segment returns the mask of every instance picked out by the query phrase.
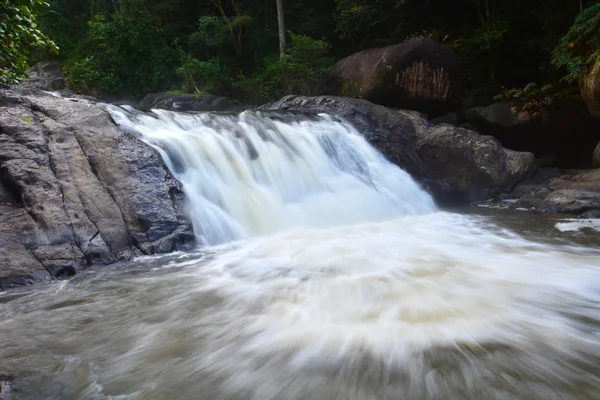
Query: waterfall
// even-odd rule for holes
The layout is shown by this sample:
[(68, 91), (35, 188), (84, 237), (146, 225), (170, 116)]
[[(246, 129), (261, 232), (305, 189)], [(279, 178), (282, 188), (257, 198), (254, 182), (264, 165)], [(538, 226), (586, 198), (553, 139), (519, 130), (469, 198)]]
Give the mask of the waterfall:
[(266, 235), (294, 227), (312, 228), (380, 221), (407, 215), (431, 212), (436, 208), (433, 201), (406, 172), (389, 162), (350, 124), (328, 115), (309, 116), (289, 114), (277, 114), (246, 111), (236, 115), (210, 113), (187, 114), (158, 110), (145, 114), (128, 107), (109, 106), (109, 110), (119, 126), (135, 135), (158, 150), (170, 170), (181, 183), (188, 200), (193, 227), (199, 243), (212, 245), (249, 237)]

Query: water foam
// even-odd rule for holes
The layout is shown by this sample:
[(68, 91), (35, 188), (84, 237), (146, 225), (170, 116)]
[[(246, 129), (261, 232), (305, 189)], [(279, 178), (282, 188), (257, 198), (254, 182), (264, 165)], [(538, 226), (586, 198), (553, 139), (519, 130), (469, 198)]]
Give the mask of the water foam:
[(210, 113), (192, 115), (153, 109), (153, 116), (114, 106), (109, 109), (117, 123), (123, 128), (135, 133), (158, 150), (177, 179), (181, 181), (190, 204), (190, 212), (200, 244), (217, 244), (237, 239), (265, 235), (296, 227), (323, 227), (372, 221), (380, 221), (401, 216), (435, 211), (435, 206), (430, 196), (423, 191), (408, 174), (389, 162), (376, 150), (349, 124), (327, 116), (293, 118), (286, 122), (249, 111), (236, 115), (221, 115)]

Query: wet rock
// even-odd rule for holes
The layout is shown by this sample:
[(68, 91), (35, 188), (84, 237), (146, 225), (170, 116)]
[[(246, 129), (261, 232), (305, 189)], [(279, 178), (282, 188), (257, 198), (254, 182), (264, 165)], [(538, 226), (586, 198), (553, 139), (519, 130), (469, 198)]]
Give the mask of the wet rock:
[(54, 276), (57, 278), (62, 279), (71, 277), (76, 275), (77, 272), (75, 268), (71, 265), (67, 265), (65, 266), (60, 266), (55, 269)]
[(0, 400), (8, 400), (10, 395), (11, 395), (14, 377), (15, 376), (9, 375), (0, 375)]
[(327, 113), (339, 116), (353, 124), (368, 140), (385, 154), (387, 158), (407, 171), (431, 193), (439, 204), (448, 205), (463, 204), (492, 197), (501, 192), (510, 190), (518, 182), (528, 177), (535, 169), (533, 154), (511, 151), (503, 148), (494, 138), (449, 125), (432, 126), (419, 112), (390, 109), (364, 100), (330, 96), (309, 97), (295, 96), (287, 96), (262, 108), (267, 109), (280, 109), (318, 113)]
[(600, 213), (600, 169), (580, 171), (569, 171), (565, 172), (555, 169), (543, 169), (531, 178), (517, 185), (513, 191), (514, 197), (519, 199), (515, 206), (522, 207), (529, 207), (544, 212), (567, 213), (591, 217)]
[(184, 199), (179, 183), (172, 177), (156, 151), (137, 139), (118, 130), (107, 113), (97, 105), (44, 96), (23, 96), (9, 93), (11, 100), (0, 105), (0, 193), (10, 193), (13, 206), (0, 208), (0, 289), (52, 279), (59, 273), (77, 271), (88, 266), (109, 264), (119, 260), (127, 260), (137, 255), (170, 251), (192, 245), (193, 234), (184, 212)]
[(336, 63), (331, 70), (325, 93), (365, 99), (381, 105), (398, 108), (416, 110), (434, 116), (457, 110), (462, 102), (464, 86), (463, 70), (459, 57), (447, 46), (430, 39), (413, 39), (403, 43), (383, 48), (365, 50), (354, 54)]
[(517, 152), (503, 148), (497, 140), (490, 136), (484, 136), (472, 131), (441, 124), (431, 129), (429, 135), (419, 141), (417, 148), (417, 153), (426, 164), (432, 169), (434, 177), (447, 183), (453, 190), (456, 197), (466, 202), (471, 202), (493, 197), (499, 193), (511, 190), (513, 186), (533, 173), (536, 167), (534, 155), (530, 153)]
[(382, 151), (393, 162), (399, 165), (413, 176), (426, 178), (430, 176), (431, 171), (421, 160), (415, 152), (416, 143), (420, 136), (427, 135), (429, 123), (417, 112), (391, 109), (360, 99), (331, 96), (306, 97), (302, 96), (287, 96), (278, 101), (261, 107), (265, 110), (282, 110), (315, 113), (326, 113), (340, 117), (351, 123), (364, 135), (367, 140)]
[(228, 98), (210, 95), (204, 95), (198, 98), (195, 95), (160, 93), (153, 93), (146, 96), (137, 104), (137, 108), (141, 110), (147, 111), (151, 109), (163, 109), (173, 111), (191, 112), (196, 111), (235, 111), (240, 110), (243, 108), (230, 102)]

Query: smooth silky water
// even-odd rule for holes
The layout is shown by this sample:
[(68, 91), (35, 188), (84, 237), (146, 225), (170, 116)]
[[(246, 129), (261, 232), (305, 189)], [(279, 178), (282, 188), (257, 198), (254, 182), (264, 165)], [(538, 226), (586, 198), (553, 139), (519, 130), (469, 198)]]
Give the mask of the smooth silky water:
[(296, 399), (300, 400), (455, 399), (600, 399), (600, 258), (598, 225), (522, 213), (482, 209), (459, 212), (438, 211), (431, 198), (404, 172), (386, 161), (349, 125), (332, 117), (268, 116), (248, 111), (238, 116), (209, 114), (183, 115), (159, 110), (150, 115), (110, 106), (113, 117), (121, 127), (157, 148), (184, 187), (197, 240), (204, 245), (198, 252), (142, 258), (126, 264), (87, 271), (75, 279), (0, 293), (0, 375), (15, 375), (12, 399)]

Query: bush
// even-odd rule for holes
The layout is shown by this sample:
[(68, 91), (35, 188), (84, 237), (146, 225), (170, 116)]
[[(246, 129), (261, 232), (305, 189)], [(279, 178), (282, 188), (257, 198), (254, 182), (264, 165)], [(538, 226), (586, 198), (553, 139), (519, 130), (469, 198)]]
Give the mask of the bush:
[(334, 59), (326, 56), (330, 45), (324, 40), (316, 40), (304, 35), (296, 35), (290, 32), (291, 43), (284, 57), (280, 59), (274, 55), (266, 57), (264, 61), (265, 65), (264, 70), (255, 78), (240, 82), (237, 86), (244, 89), (254, 91), (269, 98), (278, 97), (284, 94), (313, 95), (319, 91), (324, 77), (333, 63)]
[(587, 68), (594, 64), (600, 54), (600, 4), (596, 4), (586, 9), (578, 15), (574, 23), (564, 37), (562, 37), (553, 52), (553, 57), (552, 64), (559, 68), (564, 68), (566, 72), (563, 80), (569, 82), (575, 81), (579, 76)]
[(225, 95), (229, 94), (229, 84), (227, 75), (225, 71), (221, 69), (217, 58), (212, 58), (207, 61), (200, 61), (187, 55), (183, 55), (183, 61), (181, 66), (177, 70), (177, 74), (183, 79), (182, 91), (189, 93), (193, 92), (202, 93), (208, 93), (216, 95)]
[(121, 0), (119, 9), (113, 14), (98, 15), (88, 23), (88, 37), (80, 44), (72, 58), (67, 62), (66, 69), (67, 78), (71, 87), (78, 91), (97, 90), (108, 93), (125, 93), (135, 96), (167, 89), (170, 84), (169, 80), (173, 74), (177, 56), (175, 50), (167, 44), (166, 33), (157, 20), (147, 12), (142, 0)]
[(0, 0), (0, 83), (7, 84), (19, 83), (27, 74), (29, 54), (32, 48), (46, 47), (57, 53), (58, 49), (53, 42), (38, 29), (33, 11), (33, 7), (47, 5), (41, 0)]
[(510, 89), (502, 88), (502, 93), (496, 96), (494, 100), (506, 100), (511, 102), (519, 112), (528, 112), (531, 117), (538, 117), (558, 99), (559, 95), (557, 94), (553, 85), (545, 85), (540, 87), (535, 83), (530, 83), (523, 88), (512, 88)]

